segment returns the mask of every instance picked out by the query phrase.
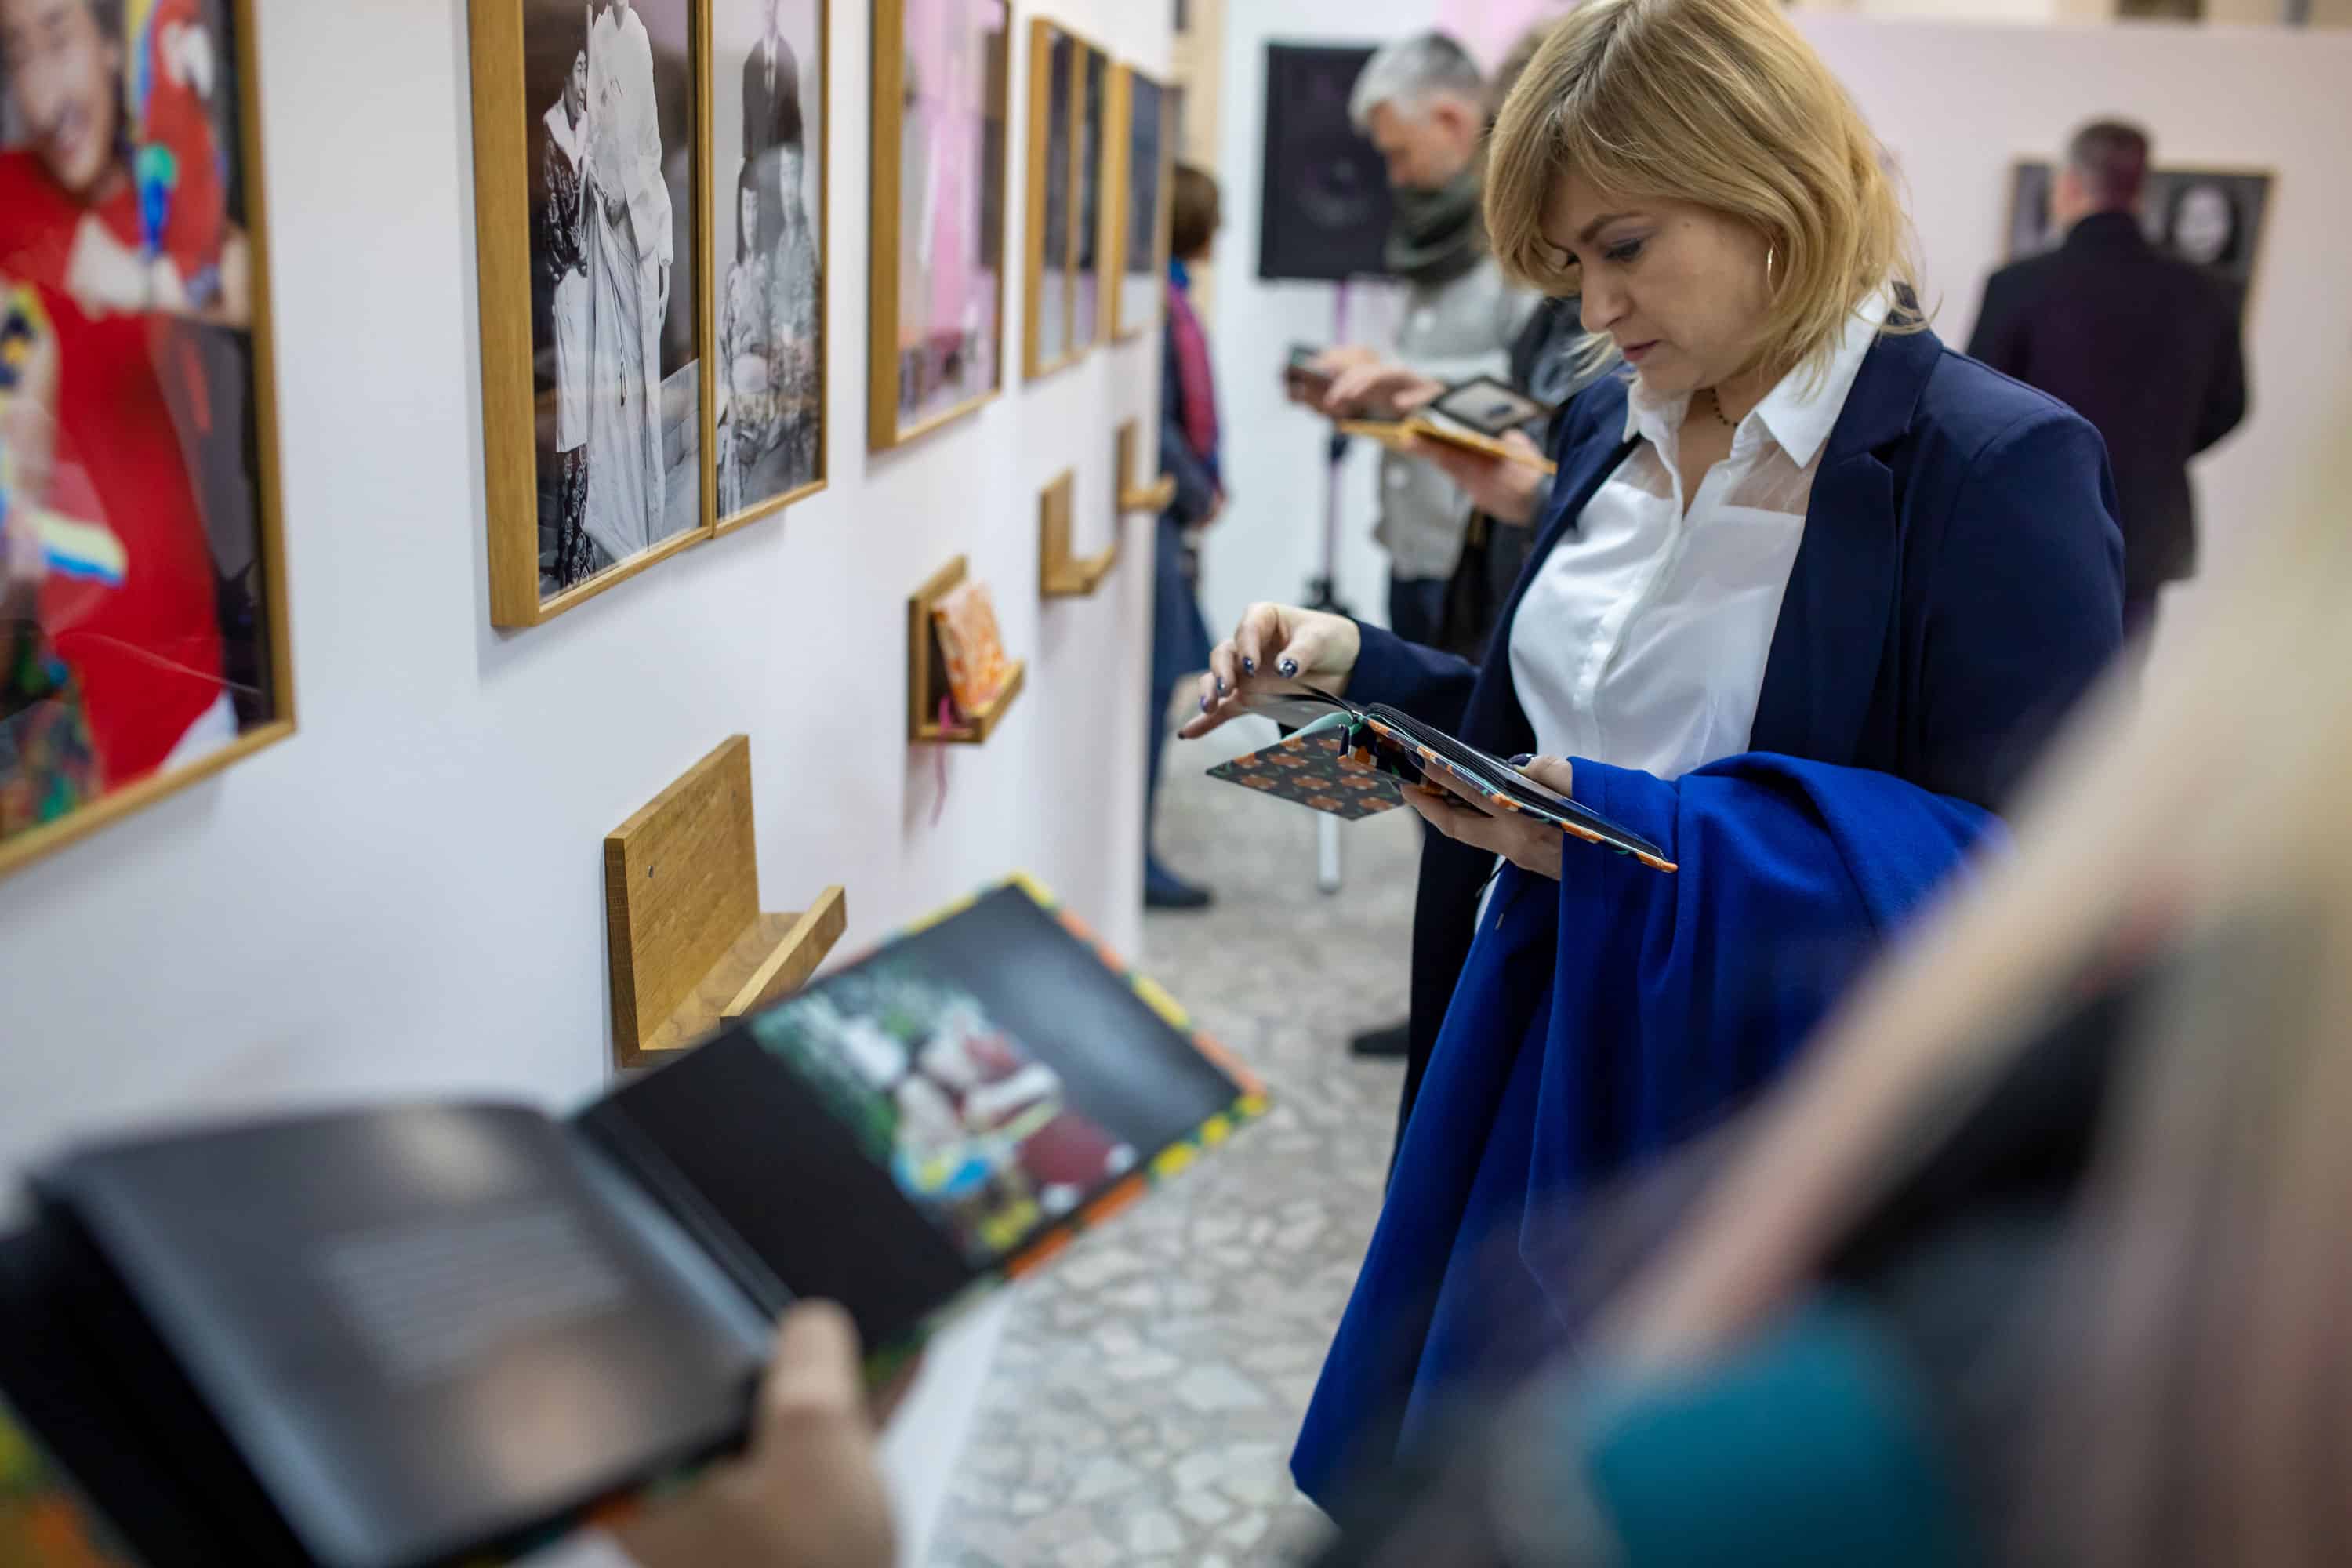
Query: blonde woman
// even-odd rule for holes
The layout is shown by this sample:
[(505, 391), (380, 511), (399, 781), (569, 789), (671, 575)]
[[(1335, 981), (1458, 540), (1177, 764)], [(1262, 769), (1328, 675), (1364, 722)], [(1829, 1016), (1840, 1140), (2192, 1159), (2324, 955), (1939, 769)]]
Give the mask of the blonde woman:
[[(1769, 0), (1594, 0), (1562, 22), (1499, 113), (1489, 154), (1486, 218), (1499, 259), (1550, 293), (1580, 292), (1583, 322), (1628, 368), (1578, 395), (1556, 426), (1554, 497), (1482, 669), (1336, 616), (1258, 605), (1214, 653), (1192, 734), (1213, 728), (1288, 678), (1401, 707), (1496, 754), (1532, 753), (1529, 774), (1664, 846), (1682, 869), (1666, 877), (1446, 793), (1412, 796), (1430, 826), (1415, 922), (1407, 1108), (1387, 1205), (1293, 1462), (1309, 1495), (1329, 1496), (1345, 1470), (1381, 1468), (1478, 1378), (1515, 1375), (1570, 1316), (1519, 1240), (1523, 1215), (1675, 1146), (1772, 1079), (1859, 961), (1975, 844), (2049, 728), (2118, 647), (2122, 552), (2102, 442), (2080, 416), (1945, 348), (1917, 315), (1904, 215), (1876, 142), (1825, 67)], [(1506, 861), (1482, 914), (1480, 887)]]

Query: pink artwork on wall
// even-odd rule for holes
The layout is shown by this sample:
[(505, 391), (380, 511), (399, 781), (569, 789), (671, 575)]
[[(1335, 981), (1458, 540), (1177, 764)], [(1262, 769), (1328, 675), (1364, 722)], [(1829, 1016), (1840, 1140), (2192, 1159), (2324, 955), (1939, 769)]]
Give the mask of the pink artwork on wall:
[(900, 268), (898, 319), (901, 425), (916, 424), (961, 405), (996, 385), (998, 280), (1003, 260), (1004, 141), (1002, 88), (1008, 16), (1004, 0), (903, 0), (905, 66), (900, 137)]

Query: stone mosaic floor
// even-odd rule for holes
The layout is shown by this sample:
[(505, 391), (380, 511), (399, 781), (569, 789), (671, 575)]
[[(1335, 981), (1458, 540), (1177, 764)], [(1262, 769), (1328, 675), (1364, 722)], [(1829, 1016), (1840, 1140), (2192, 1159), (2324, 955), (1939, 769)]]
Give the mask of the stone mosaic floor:
[(930, 1568), (1228, 1568), (1293, 1561), (1320, 1525), (1286, 1475), (1290, 1443), (1369, 1237), (1388, 1154), (1400, 1069), (1349, 1058), (1348, 1035), (1402, 1016), (1416, 828), (1402, 812), (1344, 826), (1346, 890), (1327, 899), (1315, 887), (1315, 817), (1202, 776), (1204, 767), (1256, 743), (1238, 731), (1194, 745), (1171, 744), (1160, 838), (1171, 867), (1214, 888), (1219, 902), (1206, 914), (1150, 916), (1141, 964), (1267, 1081), (1276, 1103), (1266, 1120), (1103, 1232), (1083, 1239), (1016, 1297), (982, 1406), (935, 1536)]

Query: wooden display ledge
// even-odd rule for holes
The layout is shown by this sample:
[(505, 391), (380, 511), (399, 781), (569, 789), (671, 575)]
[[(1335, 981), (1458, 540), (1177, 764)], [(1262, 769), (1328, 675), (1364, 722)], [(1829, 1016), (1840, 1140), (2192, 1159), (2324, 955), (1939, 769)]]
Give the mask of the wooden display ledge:
[(605, 839), (606, 899), (615, 1061), (622, 1069), (640, 1068), (695, 1043), (712, 1029), (784, 996), (806, 982), (845, 931), (845, 894), (839, 886), (826, 888), (809, 910), (792, 913), (761, 912), (758, 896), (748, 738), (731, 736)]
[(1139, 440), (1139, 421), (1129, 420), (1118, 427), (1116, 437), (1117, 508), (1122, 514), (1139, 512), (1161, 513), (1175, 500), (1175, 476), (1163, 473), (1149, 485), (1136, 484), (1136, 454)]
[(1110, 547), (1095, 556), (1082, 558), (1072, 555), (1070, 543), (1073, 526), (1075, 470), (1065, 470), (1040, 495), (1040, 594), (1045, 598), (1083, 597), (1092, 595), (1118, 563), (1119, 550), (1116, 531)]
[(985, 742), (1025, 685), (1025, 660), (1012, 660), (1002, 688), (980, 712), (964, 715), (962, 725), (941, 726), (938, 715), (939, 697), (948, 689), (944, 658), (939, 644), (931, 610), (936, 602), (968, 578), (968, 558), (960, 554), (915, 591), (908, 602), (908, 739), (912, 743), (979, 744)]

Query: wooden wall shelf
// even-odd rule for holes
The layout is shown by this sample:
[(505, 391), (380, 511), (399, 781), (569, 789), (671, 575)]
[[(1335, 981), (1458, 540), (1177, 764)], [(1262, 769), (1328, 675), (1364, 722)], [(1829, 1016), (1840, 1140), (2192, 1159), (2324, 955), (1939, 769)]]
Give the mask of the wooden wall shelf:
[(948, 689), (944, 658), (938, 642), (932, 614), (933, 604), (966, 580), (969, 571), (968, 558), (960, 554), (915, 591), (908, 600), (908, 740), (914, 743), (946, 744), (980, 744), (986, 742), (1025, 685), (1025, 660), (1012, 660), (1004, 682), (993, 700), (981, 712), (965, 715), (962, 726), (942, 726), (939, 718), (939, 697)]
[(846, 929), (845, 894), (840, 886), (828, 887), (804, 912), (762, 913), (758, 894), (748, 738), (730, 738), (605, 838), (606, 909), (616, 1066), (635, 1069), (694, 1043), (711, 1029), (786, 995), (807, 981)]
[(1172, 504), (1175, 495), (1175, 477), (1162, 474), (1147, 486), (1137, 483), (1137, 450), (1139, 444), (1139, 421), (1130, 420), (1118, 426), (1116, 438), (1117, 507), (1121, 513), (1148, 512), (1156, 516)]
[(1115, 530), (1110, 546), (1097, 555), (1082, 558), (1072, 555), (1070, 542), (1073, 526), (1075, 471), (1066, 469), (1040, 495), (1040, 595), (1047, 599), (1090, 596), (1118, 563), (1120, 544)]

